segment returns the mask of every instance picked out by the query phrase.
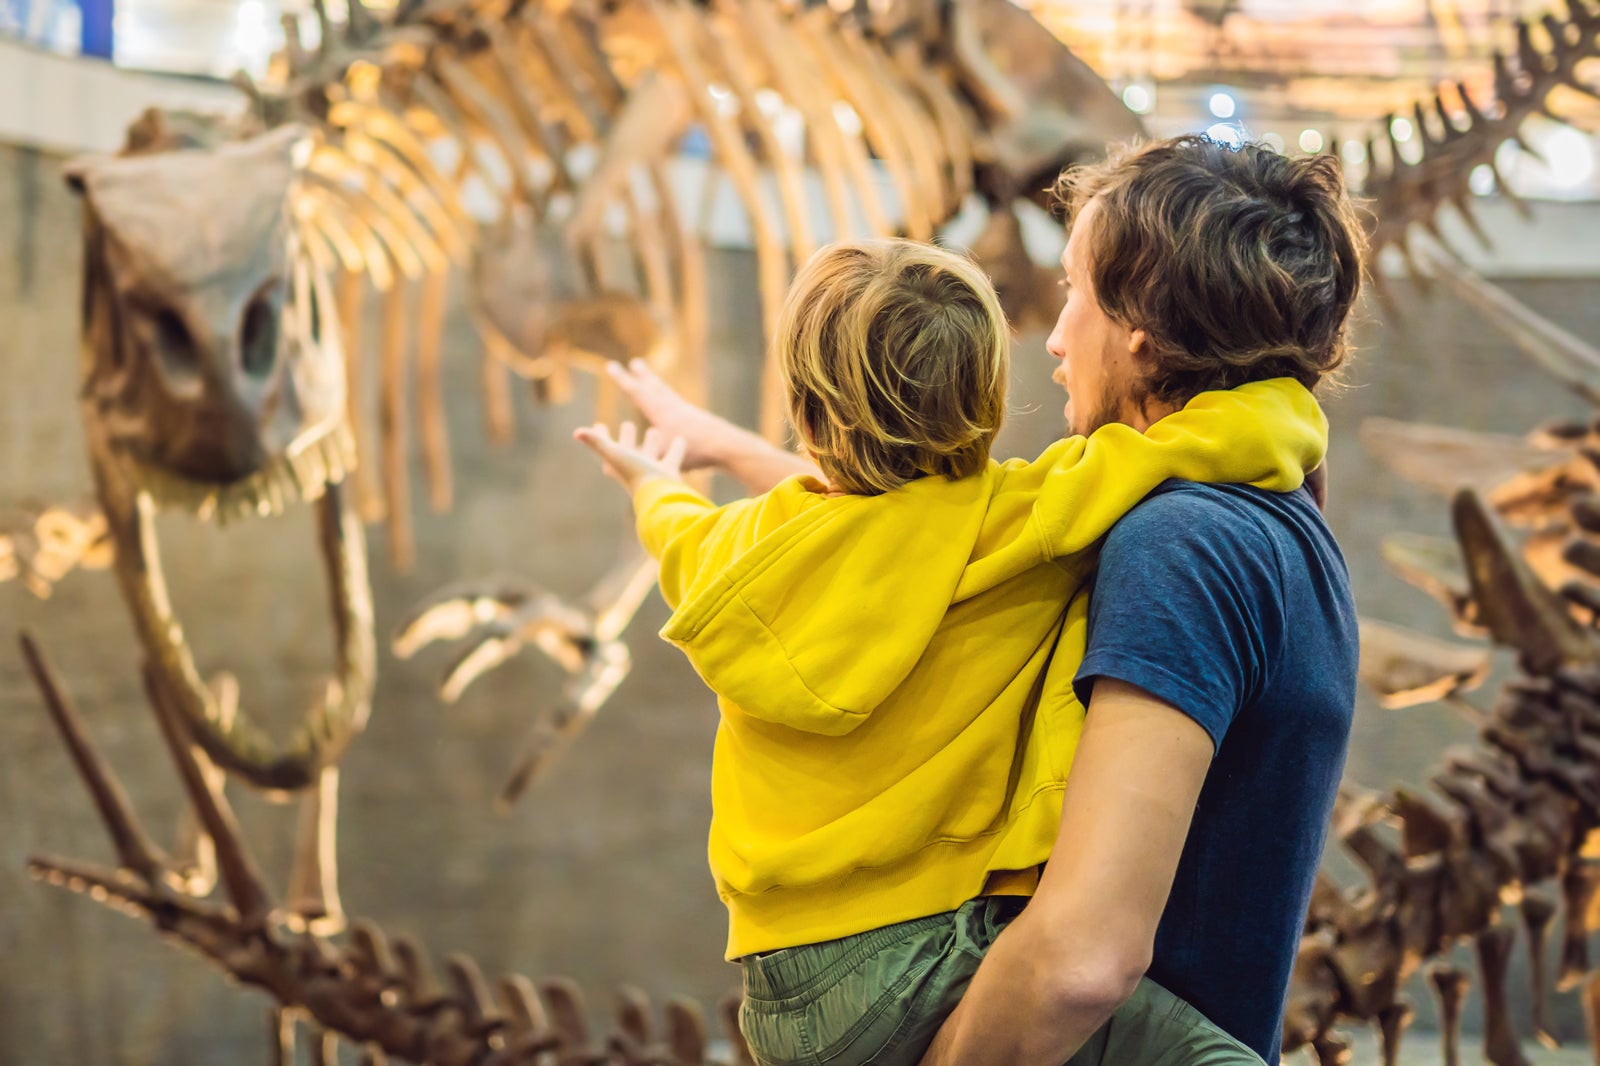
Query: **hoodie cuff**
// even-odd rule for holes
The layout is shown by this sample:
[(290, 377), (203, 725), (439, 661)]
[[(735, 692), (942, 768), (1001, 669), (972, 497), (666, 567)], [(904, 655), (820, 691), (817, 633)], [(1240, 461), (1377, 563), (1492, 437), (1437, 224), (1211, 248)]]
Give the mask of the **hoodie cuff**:
[(640, 482), (633, 491), (633, 503), (636, 515), (636, 527), (640, 541), (652, 558), (659, 559), (672, 538), (685, 524), (715, 509), (715, 505), (682, 480), (664, 477), (649, 477)]

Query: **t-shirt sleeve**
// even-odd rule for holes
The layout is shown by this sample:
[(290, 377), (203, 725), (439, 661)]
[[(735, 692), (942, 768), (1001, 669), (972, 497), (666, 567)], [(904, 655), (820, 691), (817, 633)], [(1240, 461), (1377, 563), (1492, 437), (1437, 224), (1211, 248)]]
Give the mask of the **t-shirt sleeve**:
[(1238, 713), (1262, 689), (1269, 650), (1282, 639), (1281, 570), (1275, 545), (1252, 517), (1198, 492), (1179, 489), (1151, 497), (1132, 511), (1107, 536), (1092, 594), (1086, 655), (1073, 685), (1086, 708), (1098, 678), (1113, 678), (1138, 687), (1167, 702), (1197, 722), (1218, 746)]

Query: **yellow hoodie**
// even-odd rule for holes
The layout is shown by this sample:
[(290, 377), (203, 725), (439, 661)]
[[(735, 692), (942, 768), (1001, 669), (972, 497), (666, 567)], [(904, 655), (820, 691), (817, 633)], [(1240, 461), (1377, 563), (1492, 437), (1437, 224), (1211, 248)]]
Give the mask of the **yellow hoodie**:
[(958, 480), (927, 476), (881, 496), (829, 496), (816, 480), (793, 477), (762, 496), (717, 508), (682, 482), (653, 478), (634, 495), (640, 540), (661, 563), (661, 593), (675, 612), (660, 634), (681, 648), (718, 698), (721, 715), (712, 768), (711, 868), (731, 918), (727, 957), (819, 942), (953, 909), (984, 892), (992, 872), (1028, 870), (1047, 859), (1059, 822), (1061, 789), (1084, 719), (1069, 683), (1083, 655), (1087, 598), (1080, 594), (1101, 536), (1166, 478), (1251, 484), (1278, 492), (1297, 489), (1326, 452), (1326, 422), (1313, 396), (1290, 378), (1202, 395), (1143, 434), (1120, 424), (1058, 442), (1034, 462), (1008, 461)]

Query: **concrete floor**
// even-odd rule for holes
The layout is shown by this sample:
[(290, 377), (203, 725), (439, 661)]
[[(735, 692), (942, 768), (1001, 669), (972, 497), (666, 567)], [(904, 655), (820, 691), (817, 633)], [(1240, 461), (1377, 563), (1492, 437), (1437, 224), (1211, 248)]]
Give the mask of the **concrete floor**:
[[(1413, 1029), (1402, 1044), (1400, 1066), (1440, 1066), (1442, 1057), (1438, 1033)], [(1524, 1055), (1533, 1066), (1593, 1066), (1595, 1060), (1587, 1048), (1571, 1047), (1551, 1051), (1536, 1043), (1530, 1042), (1524, 1046)], [(1351, 1033), (1354, 1042), (1352, 1066), (1376, 1066), (1381, 1061), (1376, 1037), (1369, 1033)], [(1481, 1056), (1481, 1038), (1475, 1034), (1464, 1034), (1462, 1040), (1462, 1060), (1466, 1065), (1484, 1061)], [(1297, 1066), (1314, 1061), (1309, 1055), (1303, 1058), (1298, 1055), (1284, 1058), (1284, 1066)]]

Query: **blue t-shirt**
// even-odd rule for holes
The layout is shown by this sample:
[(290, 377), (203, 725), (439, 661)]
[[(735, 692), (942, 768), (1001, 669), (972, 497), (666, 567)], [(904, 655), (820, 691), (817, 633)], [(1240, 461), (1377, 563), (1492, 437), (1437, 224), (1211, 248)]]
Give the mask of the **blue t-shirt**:
[(1086, 707), (1096, 678), (1118, 678), (1169, 702), (1202, 726), (1217, 744), (1156, 939), (1150, 975), (1271, 1063), (1278, 1063), (1286, 992), (1345, 757), (1353, 710), (1358, 648), (1357, 623), (1345, 563), (1308, 490), (1281, 495), (1245, 487), (1168, 481), (1121, 520), (1105, 539), (1091, 602), (1087, 652), (1074, 686)]

